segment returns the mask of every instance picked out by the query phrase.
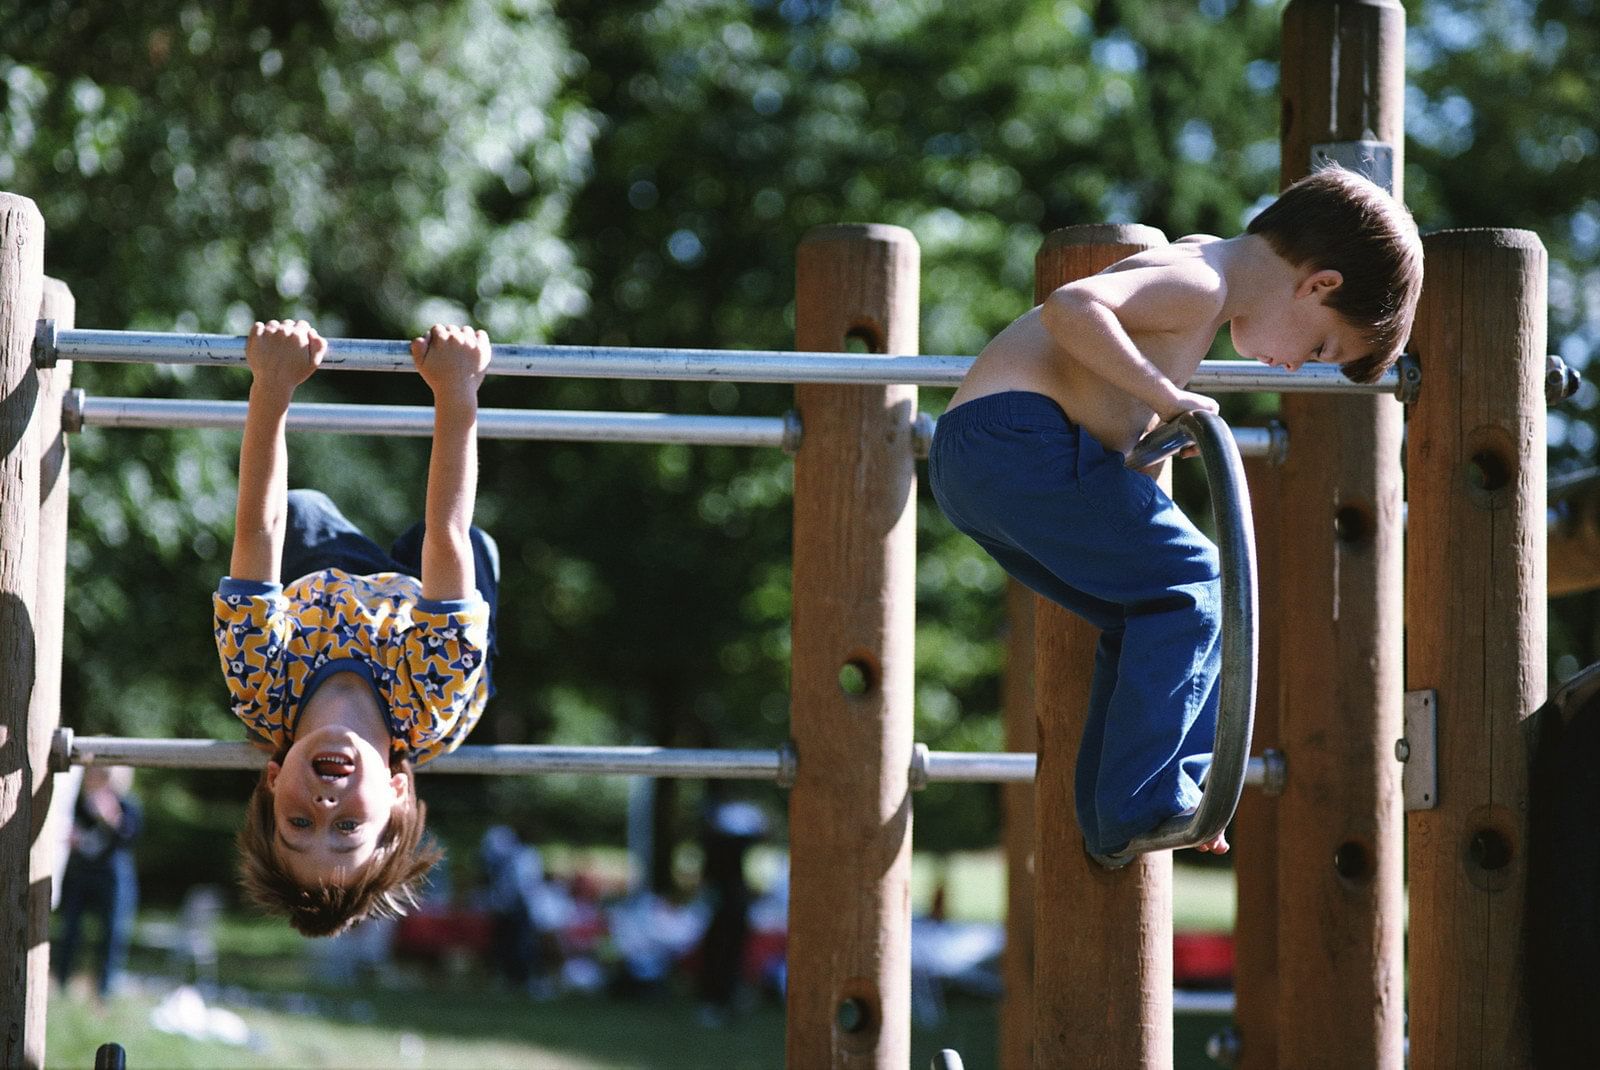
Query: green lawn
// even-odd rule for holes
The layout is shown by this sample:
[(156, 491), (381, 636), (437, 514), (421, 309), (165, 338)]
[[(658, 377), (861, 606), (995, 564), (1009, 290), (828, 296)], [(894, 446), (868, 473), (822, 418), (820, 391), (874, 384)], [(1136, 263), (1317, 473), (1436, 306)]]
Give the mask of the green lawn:
[[(309, 981), (302, 939), (279, 923), (231, 916), (219, 930), (219, 982), (229, 995), (211, 1003), (236, 1012), (250, 1028), (252, 1044), (242, 1048), (161, 1033), (150, 1026), (151, 1011), (176, 982), (163, 953), (136, 947), (131, 966), (143, 982), (102, 1009), (73, 992), (56, 994), (51, 1000), (48, 1035), (49, 1066), (89, 1068), (98, 1044), (113, 1039), (127, 1048), (129, 1070), (174, 1067), (510, 1067), (561, 1070), (689, 1070), (779, 1067), (784, 1059), (784, 1015), (780, 1003), (769, 998), (726, 1027), (711, 1029), (697, 1024), (692, 999), (682, 990), (649, 1002), (572, 996), (541, 1003), (497, 989), (479, 969), (405, 969), (394, 987), (328, 988)], [(912, 900), (924, 909), (942, 877), (952, 918), (998, 919), (1003, 903), (1001, 857), (993, 851), (940, 858), (916, 858)], [(935, 1030), (913, 1029), (913, 1068), (926, 1067), (939, 1047), (955, 1047), (970, 1070), (994, 1066), (997, 1039), (996, 1006), (982, 999), (950, 998), (945, 1022)], [(1226, 930), (1233, 921), (1231, 871), (1180, 866), (1175, 873), (1175, 920), (1179, 929)], [(1206, 1038), (1224, 1023), (1220, 1018), (1183, 1017), (1176, 1024), (1177, 1068), (1195, 1070), (1212, 1065), (1202, 1055)]]

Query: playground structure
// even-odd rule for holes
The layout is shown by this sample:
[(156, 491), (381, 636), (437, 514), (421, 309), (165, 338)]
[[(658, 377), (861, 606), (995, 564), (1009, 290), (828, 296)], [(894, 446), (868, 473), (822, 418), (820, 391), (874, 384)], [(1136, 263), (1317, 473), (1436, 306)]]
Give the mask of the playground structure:
[[(1411, 1066), (1530, 1065), (1533, 1042), (1522, 974), (1531, 734), (1523, 728), (1545, 695), (1544, 248), (1526, 231), (1451, 231), (1425, 238), (1427, 280), (1411, 348), (1419, 361), (1370, 389), (1345, 382), (1336, 371), (1206, 363), (1193, 389), (1280, 391), (1286, 431), (1255, 436), (1250, 474), (1262, 579), (1259, 742), (1287, 754), (1288, 775), (1261, 756), (1256, 779), (1281, 782), (1282, 795), (1245, 797), (1235, 832), (1240, 907), (1236, 1058), (1240, 1066), (1402, 1066), (1405, 1041), (1401, 818), (1409, 810)], [(798, 417), (738, 426), (742, 441), (795, 452), (791, 748), (746, 752), (467, 746), (429, 769), (492, 772), (587, 769), (660, 775), (761, 777), (790, 784), (791, 894), (787, 1061), (791, 1067), (905, 1067), (909, 1061), (909, 877), (912, 790), (931, 779), (1009, 780), (1007, 839), (1013, 860), (1002, 1066), (1171, 1066), (1171, 854), (1160, 850), (1112, 871), (1087, 859), (1072, 819), (1072, 770), (1095, 635), (1057, 607), (1013, 594), (1012, 675), (1007, 683), (1010, 755), (931, 754), (911, 739), (915, 462), (929, 422), (917, 412), (917, 386), (954, 386), (968, 358), (917, 356), (919, 249), (900, 227), (821, 227), (798, 250), (796, 354), (497, 346), (491, 373), (796, 382)], [(4, 1066), (43, 1066), (51, 834), (42, 831), (53, 770), (75, 761), (219, 766), (260, 762), (244, 743), (80, 739), (57, 731), (69, 428), (106, 421), (109, 401), (68, 394), (72, 359), (242, 364), (241, 339), (73, 330), (71, 292), (43, 275), (43, 224), (31, 201), (3, 193), (0, 202), (0, 663), (0, 912)], [(1403, 13), (1396, 3), (1293, 2), (1284, 13), (1285, 183), (1327, 155), (1400, 185)], [(1166, 238), (1147, 226), (1069, 227), (1048, 236), (1037, 261), (1036, 297)], [(727, 441), (739, 418), (542, 415), (600, 439), (673, 433), (672, 441)], [(327, 366), (409, 369), (401, 343), (333, 341)], [(1401, 393), (1413, 402), (1407, 450), (1410, 558), (1402, 562)], [(323, 429), (353, 430), (365, 415), (322, 412)], [(193, 409), (144, 416), (158, 426), (202, 416)], [(1401, 589), (1410, 648), (1401, 681)], [(419, 410), (372, 417), (415, 428)], [(869, 354), (844, 354), (849, 339), (865, 341)], [(864, 686), (840, 686), (844, 668)]]

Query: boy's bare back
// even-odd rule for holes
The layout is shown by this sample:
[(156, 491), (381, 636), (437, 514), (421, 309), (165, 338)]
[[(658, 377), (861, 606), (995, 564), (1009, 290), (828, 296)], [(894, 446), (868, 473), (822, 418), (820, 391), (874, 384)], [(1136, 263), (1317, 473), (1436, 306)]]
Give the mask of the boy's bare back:
[[(1157, 400), (1172, 406), (1171, 396), (1153, 396), (1142, 381), (1134, 385), (1144, 397), (1116, 385), (1085, 362), (1085, 349), (1113, 344), (1092, 320), (1073, 316), (1073, 297), (1090, 297), (1110, 305), (1133, 347), (1169, 384), (1185, 384), (1192, 377), (1224, 322), (1223, 250), (1230, 244), (1215, 237), (1198, 235), (1130, 256), (1096, 275), (1062, 288), (1004, 329), (982, 351), (952, 400), (951, 408), (976, 398), (1007, 391), (1031, 391), (1053, 398), (1070, 418), (1110, 449), (1126, 452), (1157, 422)], [(1061, 306), (1053, 316), (1052, 302)]]

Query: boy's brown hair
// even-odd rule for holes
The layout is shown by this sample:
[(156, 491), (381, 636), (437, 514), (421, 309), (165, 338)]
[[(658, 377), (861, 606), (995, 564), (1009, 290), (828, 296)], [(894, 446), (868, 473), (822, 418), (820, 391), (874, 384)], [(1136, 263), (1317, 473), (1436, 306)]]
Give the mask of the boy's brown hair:
[[(409, 760), (398, 755), (391, 759), (391, 771), (404, 773), (409, 784), (406, 796), (394, 809), (370, 859), (344, 887), (327, 884), (304, 888), (283, 863), (276, 849), (274, 797), (263, 773), (247, 804), (246, 820), (236, 840), (240, 853), (240, 881), (248, 897), (266, 912), (286, 915), (294, 928), (306, 936), (334, 936), (366, 917), (400, 917), (414, 904), (424, 877), (443, 854), (432, 840), (424, 838), (426, 806), (415, 794), (414, 770)], [(272, 759), (281, 763), (289, 750), (285, 746)]]
[(1345, 377), (1362, 384), (1375, 381), (1394, 364), (1409, 336), (1422, 280), (1422, 251), (1415, 223), (1407, 209), (1372, 181), (1339, 166), (1328, 166), (1293, 184), (1248, 224), (1247, 233), (1264, 237), (1281, 257), (1298, 268), (1339, 270), (1344, 280), (1325, 300), (1326, 305), (1354, 327), (1365, 332), (1371, 351), (1341, 367)]

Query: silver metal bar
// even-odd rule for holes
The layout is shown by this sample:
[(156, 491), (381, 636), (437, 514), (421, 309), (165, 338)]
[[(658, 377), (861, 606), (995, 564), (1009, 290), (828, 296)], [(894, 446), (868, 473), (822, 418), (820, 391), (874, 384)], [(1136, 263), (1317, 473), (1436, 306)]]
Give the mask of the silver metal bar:
[[(1257, 577), (1251, 506), (1241, 460), (1227, 425), (1213, 413), (1190, 410), (1175, 421), (1198, 446), (1211, 490), (1221, 570), (1222, 642), (1220, 693), (1213, 757), (1195, 813), (1174, 817), (1153, 831), (1134, 838), (1122, 853), (1095, 858), (1112, 869), (1129, 863), (1137, 854), (1191, 847), (1209, 841), (1222, 832), (1232, 818), (1244, 786), (1254, 719), (1257, 661)], [(1143, 440), (1131, 453), (1133, 458), (1165, 449), (1182, 436), (1166, 424), (1145, 437), (1154, 444), (1146, 451)]]
[[(495, 344), (490, 373), (545, 377), (801, 383), (907, 384), (950, 387), (959, 385), (972, 362), (970, 357), (651, 348)], [(44, 368), (57, 360), (226, 366), (244, 365), (244, 336), (54, 328), (53, 321), (40, 321), (34, 345), (34, 362)], [(1210, 393), (1265, 391), (1283, 393), (1397, 394), (1402, 385), (1401, 375), (1393, 369), (1375, 384), (1357, 384), (1345, 379), (1335, 366), (1309, 365), (1294, 373), (1245, 361), (1203, 361), (1187, 388)], [(413, 370), (407, 341), (394, 340), (331, 339), (321, 367), (329, 369), (400, 372)]]
[[(636, 775), (659, 777), (740, 779), (780, 781), (792, 770), (793, 753), (783, 749), (747, 750), (700, 750), (651, 747), (588, 747), (545, 745), (466, 745), (427, 764), (428, 772), (489, 775), (574, 773)], [(250, 743), (202, 739), (153, 739), (72, 735), (64, 728), (65, 740), (58, 739), (56, 764), (196, 769), (259, 769), (264, 767), (268, 756)]]
[[(782, 417), (759, 417), (487, 408), (478, 411), (480, 439), (718, 445), (782, 448), (790, 452), (798, 449), (802, 436), (798, 413), (791, 412)], [(224, 400), (99, 397), (74, 388), (63, 396), (63, 425), (72, 433), (87, 427), (126, 429), (242, 429), (248, 403)], [(433, 409), (423, 406), (292, 403), (288, 411), (289, 431), (423, 437), (432, 435)], [(1241, 455), (1280, 459), (1287, 446), (1287, 429), (1275, 425), (1263, 428), (1236, 428), (1235, 435)], [(919, 412), (913, 436), (916, 455), (925, 457), (936, 420)]]
[[(793, 750), (685, 750), (649, 747), (570, 747), (546, 745), (467, 745), (428, 764), (427, 769), (460, 774), (509, 775), (544, 773), (595, 773), (679, 777), (792, 781), (796, 760)], [(58, 728), (51, 758), (52, 771), (61, 772), (73, 765), (122, 765), (153, 768), (202, 769), (260, 769), (266, 764), (266, 754), (246, 742), (199, 739), (157, 739), (76, 735), (71, 728)], [(986, 753), (927, 751), (924, 745), (917, 744), (924, 782), (1029, 782), (1035, 777), (1036, 755), (1016, 752)], [(1270, 773), (1261, 757), (1250, 760), (1248, 783), (1259, 786), (1269, 782)]]
[[(1037, 755), (1029, 752), (1002, 752), (992, 753), (927, 751), (922, 759), (926, 782), (1020, 783), (1033, 781), (1036, 775)], [(1244, 786), (1259, 788), (1270, 794), (1280, 794), (1283, 786), (1284, 770), (1281, 752), (1270, 750), (1263, 755), (1247, 758)]]
[[(660, 443), (798, 448), (800, 436), (799, 416), (759, 417), (487, 408), (478, 412), (479, 438), (556, 441)], [(64, 424), (71, 430), (87, 427), (118, 428), (243, 428), (247, 402), (209, 400), (94, 397), (73, 389), (64, 398)], [(433, 409), (421, 406), (295, 403), (288, 408), (288, 430), (390, 436), (431, 436), (433, 429)]]

